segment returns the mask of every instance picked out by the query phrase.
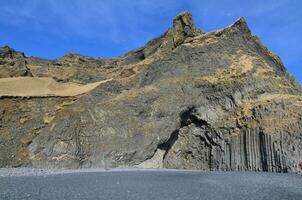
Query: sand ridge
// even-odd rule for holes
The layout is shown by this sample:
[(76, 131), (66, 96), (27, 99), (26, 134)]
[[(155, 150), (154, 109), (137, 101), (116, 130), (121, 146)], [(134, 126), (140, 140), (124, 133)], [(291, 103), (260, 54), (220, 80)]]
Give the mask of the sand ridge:
[(53, 78), (45, 77), (14, 77), (12, 78), (0, 78), (0, 97), (48, 97), (53, 96), (62, 97), (75, 96), (87, 93), (94, 89), (101, 84), (112, 80), (112, 79), (96, 82), (84, 85), (71, 82), (63, 83), (55, 81)]

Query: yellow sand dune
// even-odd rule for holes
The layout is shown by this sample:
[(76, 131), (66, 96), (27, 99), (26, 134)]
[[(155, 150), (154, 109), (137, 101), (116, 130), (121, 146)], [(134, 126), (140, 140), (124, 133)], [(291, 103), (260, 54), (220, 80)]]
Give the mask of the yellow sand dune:
[(109, 81), (113, 79), (106, 80), (84, 85), (79, 84), (70, 82), (68, 83), (61, 83), (56, 81), (52, 78), (48, 78), (26, 77), (16, 77), (12, 78), (0, 78), (0, 97), (42, 97), (55, 96), (62, 97), (75, 96), (86, 93), (92, 90), (101, 84)]

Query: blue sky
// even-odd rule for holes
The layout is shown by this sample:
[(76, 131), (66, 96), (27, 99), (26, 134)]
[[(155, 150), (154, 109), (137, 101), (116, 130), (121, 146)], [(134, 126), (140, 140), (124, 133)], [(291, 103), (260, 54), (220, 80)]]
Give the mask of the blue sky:
[(194, 20), (198, 27), (206, 31), (210, 31), (228, 26), (241, 16), (245, 17), (253, 33), (259, 36), (265, 45), (281, 57), (289, 71), (291, 71), (302, 84), (302, 0), (296, 0), (178, 0), (59, 0), (0, 0), (0, 46), (8, 45), (29, 55), (47, 58), (58, 58), (69, 52), (73, 52), (96, 57), (114, 57), (141, 46), (151, 39), (164, 32), (172, 23), (173, 17), (178, 13), (185, 10), (192, 12)]

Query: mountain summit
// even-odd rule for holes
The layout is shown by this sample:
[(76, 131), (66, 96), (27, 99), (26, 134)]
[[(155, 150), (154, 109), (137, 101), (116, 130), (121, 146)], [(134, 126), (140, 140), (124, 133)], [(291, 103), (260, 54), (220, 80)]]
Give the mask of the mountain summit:
[(117, 58), (103, 59), (71, 54), (55, 60), (46, 60), (27, 56), (8, 47), (0, 47), (0, 127), (0, 167), (30, 166), (44, 168), (81, 168), (142, 167), (217, 170), (245, 170), (282, 172), (297, 168), (302, 159), (302, 91), (299, 85), (287, 71), (278, 56), (269, 51), (251, 32), (243, 17), (227, 28), (211, 32), (205, 32), (194, 26), (191, 13), (185, 12), (176, 16), (171, 27), (166, 32), (143, 46)]

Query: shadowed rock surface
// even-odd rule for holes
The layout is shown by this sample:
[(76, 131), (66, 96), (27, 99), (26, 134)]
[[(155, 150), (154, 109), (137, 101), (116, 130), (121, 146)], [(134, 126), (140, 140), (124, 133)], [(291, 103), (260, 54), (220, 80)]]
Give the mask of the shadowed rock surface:
[(0, 48), (0, 77), (4, 78), (21, 76), (50, 77), (60, 82), (71, 82), (86, 84), (104, 80), (109, 80), (88, 93), (74, 97), (0, 98), (0, 166), (30, 166), (46, 168), (81, 168), (98, 167), (102, 168), (127, 166), (222, 170), (245, 170), (283, 172), (288, 171), (288, 165), (294, 170), (302, 160), (302, 91), (300, 86), (287, 71), (279, 58), (262, 45), (259, 39), (252, 34), (243, 17), (225, 29), (207, 33), (195, 27), (190, 13), (184, 12), (175, 17), (172, 27), (159, 37), (149, 42), (145, 46), (113, 59), (106, 59), (86, 57), (76, 54), (69, 54), (58, 60), (45, 60), (26, 56), (8, 47)]

